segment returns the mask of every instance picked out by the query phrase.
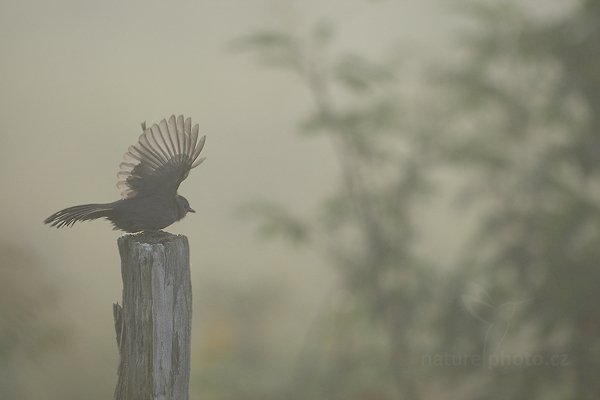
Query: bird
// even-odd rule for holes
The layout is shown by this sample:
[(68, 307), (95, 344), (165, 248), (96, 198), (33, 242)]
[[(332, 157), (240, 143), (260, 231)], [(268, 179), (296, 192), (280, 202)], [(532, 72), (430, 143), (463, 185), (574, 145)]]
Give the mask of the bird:
[(185, 217), (187, 213), (195, 213), (187, 199), (177, 193), (179, 186), (187, 177), (190, 171), (204, 161), (206, 157), (198, 158), (205, 144), (206, 136), (199, 137), (199, 124), (193, 126), (189, 117), (171, 115), (168, 119), (163, 119), (157, 124), (147, 127), (146, 122), (142, 123), (143, 132), (139, 137), (138, 142), (128, 148), (119, 167), (117, 187), (121, 189), (121, 199), (110, 203), (98, 203), (79, 205), (60, 210), (47, 218), (44, 223), (56, 228), (69, 227), (78, 222), (104, 218), (112, 223), (113, 229), (131, 233), (143, 231), (157, 231), (167, 227)]
[(462, 296), (463, 303), (467, 311), (487, 327), (483, 342), (482, 356), (488, 360), (490, 348), (498, 347), (502, 345), (509, 332), (513, 320), (520, 305), (529, 301), (529, 299), (514, 301), (508, 301), (498, 304), (484, 288), (476, 284), (471, 284), (469, 288), (469, 293)]

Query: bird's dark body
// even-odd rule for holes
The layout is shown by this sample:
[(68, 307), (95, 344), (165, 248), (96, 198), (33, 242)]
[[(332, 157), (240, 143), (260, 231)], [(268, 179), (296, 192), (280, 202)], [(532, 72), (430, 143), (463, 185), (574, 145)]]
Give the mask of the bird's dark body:
[(192, 128), (190, 119), (183, 120), (183, 116), (176, 118), (172, 115), (168, 122), (164, 120), (148, 129), (142, 124), (144, 131), (136, 145), (130, 147), (125, 156), (127, 161), (122, 163), (118, 176), (122, 178), (118, 185), (124, 189), (122, 199), (111, 203), (88, 204), (70, 207), (52, 215), (43, 222), (58, 227), (71, 226), (76, 222), (104, 218), (110, 221), (115, 229), (127, 232), (152, 231), (163, 229), (184, 217), (189, 212), (195, 212), (189, 205), (187, 199), (176, 193), (180, 183), (187, 177), (190, 170), (201, 163), (203, 159), (196, 161), (204, 144), (205, 136), (198, 140), (198, 124)]
[(87, 204), (68, 208), (55, 213), (46, 220), (47, 224), (56, 220), (64, 220), (64, 226), (70, 225), (74, 222), (101, 218), (105, 218), (111, 222), (115, 229), (127, 232), (133, 232), (159, 230), (164, 228), (183, 218), (189, 209), (185, 209), (186, 199), (179, 195), (180, 201), (176, 198), (166, 198), (162, 196), (147, 196), (119, 200), (111, 203), (101, 204)]
[(148, 196), (146, 197), (119, 200), (111, 204), (112, 211), (108, 218), (115, 228), (128, 232), (136, 232), (146, 230), (160, 230), (183, 218), (187, 211), (179, 207), (176, 198), (164, 198), (161, 196)]

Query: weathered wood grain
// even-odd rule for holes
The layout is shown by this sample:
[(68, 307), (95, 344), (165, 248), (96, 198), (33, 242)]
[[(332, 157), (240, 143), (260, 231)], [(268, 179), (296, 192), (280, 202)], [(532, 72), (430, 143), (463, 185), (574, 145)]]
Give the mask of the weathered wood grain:
[(190, 351), (192, 304), (192, 296), (189, 263), (189, 245), (186, 237), (162, 232), (143, 232), (138, 234), (122, 236), (118, 239), (123, 285), (122, 305), (114, 304), (113, 310), (120, 360), (118, 370), (118, 380), (113, 400), (187, 400), (190, 370)]

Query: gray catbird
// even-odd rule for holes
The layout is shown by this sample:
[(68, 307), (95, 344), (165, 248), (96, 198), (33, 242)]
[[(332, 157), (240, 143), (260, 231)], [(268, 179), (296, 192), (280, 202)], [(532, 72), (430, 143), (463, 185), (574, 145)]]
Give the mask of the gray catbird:
[(159, 123), (147, 128), (145, 123), (142, 124), (143, 131), (137, 144), (130, 146), (120, 166), (118, 187), (122, 189), (122, 199), (111, 203), (79, 205), (61, 210), (47, 218), (44, 222), (58, 228), (72, 226), (75, 222), (105, 218), (113, 224), (114, 228), (128, 232), (133, 232), (162, 229), (181, 219), (189, 212), (195, 212), (184, 197), (177, 194), (177, 190), (182, 181), (188, 176), (189, 171), (203, 162), (204, 158), (197, 159), (205, 143), (205, 135), (198, 140), (199, 125), (191, 126), (191, 119), (172, 115), (167, 122), (165, 118)]

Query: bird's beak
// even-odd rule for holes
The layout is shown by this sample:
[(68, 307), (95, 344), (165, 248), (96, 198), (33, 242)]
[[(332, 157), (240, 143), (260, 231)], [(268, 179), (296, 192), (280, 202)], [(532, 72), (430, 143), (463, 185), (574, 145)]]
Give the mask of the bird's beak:
[(190, 209), (189, 207), (188, 212), (195, 213), (197, 212), (191, 208)]

